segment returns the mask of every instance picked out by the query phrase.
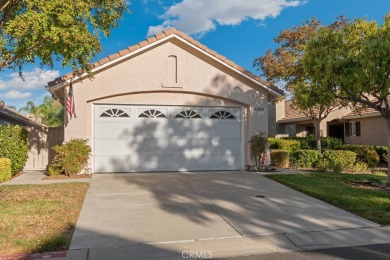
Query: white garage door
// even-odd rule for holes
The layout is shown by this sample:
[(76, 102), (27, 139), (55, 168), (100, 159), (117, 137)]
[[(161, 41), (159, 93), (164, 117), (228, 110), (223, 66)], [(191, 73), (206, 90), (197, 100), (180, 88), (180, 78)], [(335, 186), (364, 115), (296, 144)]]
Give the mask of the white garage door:
[(93, 146), (94, 164), (94, 172), (137, 172), (160, 171), (188, 171), (211, 170), (237, 170), (241, 168), (241, 112), (239, 107), (187, 107), (151, 106), (96, 105), (94, 109), (94, 142)]

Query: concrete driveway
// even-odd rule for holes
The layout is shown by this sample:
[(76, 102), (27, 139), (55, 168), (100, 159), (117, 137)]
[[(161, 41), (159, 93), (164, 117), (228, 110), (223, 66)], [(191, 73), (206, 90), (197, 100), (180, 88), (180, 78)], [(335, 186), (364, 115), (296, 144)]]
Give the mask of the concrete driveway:
[[(165, 243), (183, 241), (210, 240), (248, 236), (293, 233), (340, 229), (379, 226), (374, 223), (288, 188), (258, 174), (245, 172), (236, 172), (178, 173), (94, 174), (71, 242), (70, 249), (106, 247), (115, 247), (138, 244)], [(256, 195), (261, 195), (266, 197), (257, 199)]]

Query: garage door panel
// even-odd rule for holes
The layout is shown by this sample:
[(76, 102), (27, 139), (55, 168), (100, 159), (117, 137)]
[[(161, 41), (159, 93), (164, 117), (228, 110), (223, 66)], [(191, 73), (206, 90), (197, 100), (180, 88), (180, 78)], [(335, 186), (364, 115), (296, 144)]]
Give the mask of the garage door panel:
[(115, 125), (111, 123), (107, 122), (96, 122), (95, 125), (95, 133), (94, 137), (97, 138), (114, 138), (115, 136)]
[(131, 172), (166, 171), (188, 171), (211, 170), (218, 170), (222, 169), (227, 170), (240, 170), (240, 154), (206, 154), (190, 158), (186, 155), (170, 154), (158, 155), (140, 154), (138, 155), (104, 156), (96, 156), (95, 160), (100, 163), (94, 169), (98, 172)]
[[(187, 108), (167, 107), (158, 107), (159, 111), (164, 111), (165, 118), (153, 118), (152, 110), (145, 107), (139, 108), (135, 106), (120, 106), (128, 111), (150, 111), (141, 118), (132, 114), (127, 118), (96, 118), (94, 128), (94, 172), (125, 172), (148, 171), (174, 171), (197, 170), (237, 170), (241, 168), (241, 126), (238, 108), (230, 109), (235, 119), (208, 118), (209, 113), (211, 115), (224, 109), (210, 108), (194, 108), (190, 111), (197, 111), (196, 118), (174, 118), (180, 111), (182, 116), (190, 115)], [(114, 105), (110, 105), (110, 109), (115, 109)]]
[(240, 146), (240, 139), (221, 139), (217, 138), (209, 139), (197, 139), (175, 138), (167, 139), (139, 138), (130, 138), (126, 139), (95, 139), (94, 148), (94, 155), (112, 155), (133, 154), (137, 154), (141, 153), (146, 154), (151, 153), (160, 155), (169, 152), (172, 154), (184, 154), (184, 152), (193, 151), (201, 151), (204, 153), (223, 153), (231, 151), (236, 151)]

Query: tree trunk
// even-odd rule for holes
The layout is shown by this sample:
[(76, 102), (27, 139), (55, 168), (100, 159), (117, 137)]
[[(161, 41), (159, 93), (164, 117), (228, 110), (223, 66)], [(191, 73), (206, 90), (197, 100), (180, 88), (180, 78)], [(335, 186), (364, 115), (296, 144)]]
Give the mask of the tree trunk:
[[(321, 121), (319, 120), (314, 120), (313, 122), (315, 130), (316, 144), (317, 151), (321, 153), (321, 138), (320, 140), (321, 136), (320, 125)], [(390, 125), (389, 126), (390, 128)]]
[(388, 155), (387, 166), (388, 164), (387, 169), (388, 167), (387, 172), (387, 181), (386, 186), (390, 187), (390, 166), (389, 168), (390, 160), (390, 118), (386, 118), (388, 134), (387, 140), (388, 142)]

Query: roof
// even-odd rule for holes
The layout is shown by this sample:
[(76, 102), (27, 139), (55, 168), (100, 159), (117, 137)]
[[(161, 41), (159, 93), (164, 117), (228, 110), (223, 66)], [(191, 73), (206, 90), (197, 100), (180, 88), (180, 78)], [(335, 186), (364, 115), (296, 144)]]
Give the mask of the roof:
[(285, 116), (277, 121), (280, 122), (288, 122), (299, 121), (303, 120), (304, 121), (309, 120), (309, 119), (305, 114), (300, 111), (293, 108), (292, 105), (293, 100), (286, 100), (285, 103)]
[[(265, 88), (273, 92), (277, 95), (283, 95), (284, 91), (267, 81), (255, 75), (249, 71), (229, 60), (225, 57), (217, 53), (184, 33), (173, 28), (171, 28), (164, 31), (136, 44), (104, 58), (92, 64), (91, 65), (93, 73), (113, 62), (121, 60), (140, 50), (148, 47), (171, 37), (177, 37), (209, 54), (209, 55), (223, 63), (227, 66), (243, 74), (253, 80), (254, 80)], [(48, 82), (48, 88), (51, 93), (55, 95), (53, 89), (57, 87), (62, 87), (68, 84), (73, 79), (79, 78), (75, 72), (71, 72), (52, 81)]]
[(367, 108), (361, 111), (357, 112), (355, 112), (353, 111), (342, 117), (344, 119), (354, 118), (365, 117), (378, 116), (381, 114), (378, 111), (373, 108)]
[(4, 106), (0, 106), (0, 117), (2, 117), (7, 118), (20, 123), (20, 125), (28, 126), (32, 126), (47, 127), (46, 125), (39, 123), (26, 116), (19, 113), (11, 109)]

